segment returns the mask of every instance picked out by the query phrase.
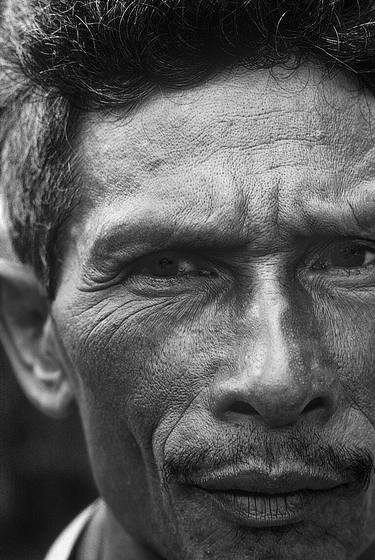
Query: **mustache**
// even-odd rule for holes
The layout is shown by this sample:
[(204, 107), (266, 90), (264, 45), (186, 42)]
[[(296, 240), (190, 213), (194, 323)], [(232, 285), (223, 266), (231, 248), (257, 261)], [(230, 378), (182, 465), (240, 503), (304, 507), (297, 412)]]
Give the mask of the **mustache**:
[(174, 481), (183, 484), (190, 484), (200, 476), (206, 473), (223, 470), (235, 472), (238, 467), (244, 468), (248, 465), (261, 464), (263, 469), (270, 472), (276, 469), (280, 462), (300, 465), (310, 472), (323, 474), (330, 474), (340, 479), (348, 481), (358, 492), (368, 490), (375, 471), (374, 457), (370, 450), (353, 445), (325, 441), (319, 433), (304, 434), (300, 433), (278, 435), (253, 432), (247, 436), (242, 433), (227, 436), (218, 435), (203, 443), (194, 445), (190, 442), (175, 447), (165, 449), (162, 473), (164, 484), (168, 485)]

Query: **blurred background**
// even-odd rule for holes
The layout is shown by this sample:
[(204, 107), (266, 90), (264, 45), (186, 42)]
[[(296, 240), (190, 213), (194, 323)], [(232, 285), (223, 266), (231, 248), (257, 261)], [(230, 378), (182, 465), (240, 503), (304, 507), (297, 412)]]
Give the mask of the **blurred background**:
[(77, 412), (62, 420), (53, 420), (45, 417), (32, 406), (24, 397), (15, 380), (3, 351), (0, 348), (0, 560), (42, 560), (49, 546), (59, 533), (72, 519), (81, 510), (97, 496), (91, 477)]

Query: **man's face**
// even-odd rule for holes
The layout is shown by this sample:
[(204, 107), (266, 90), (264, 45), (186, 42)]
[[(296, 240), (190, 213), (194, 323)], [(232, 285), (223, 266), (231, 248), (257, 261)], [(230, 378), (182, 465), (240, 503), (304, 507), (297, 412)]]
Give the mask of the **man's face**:
[(131, 115), (97, 113), (84, 116), (77, 137), (82, 200), (71, 223), (61, 280), (53, 307), (55, 321), (72, 366), (72, 375), (97, 485), (119, 524), (163, 557), (173, 560), (227, 559), (356, 559), (369, 545), (375, 533), (375, 487), (371, 479), (371, 453), (375, 453), (375, 223), (375, 153), (371, 125), (374, 101), (343, 76), (328, 79), (313, 66), (292, 73), (284, 71), (236, 71), (190, 91), (159, 94)]

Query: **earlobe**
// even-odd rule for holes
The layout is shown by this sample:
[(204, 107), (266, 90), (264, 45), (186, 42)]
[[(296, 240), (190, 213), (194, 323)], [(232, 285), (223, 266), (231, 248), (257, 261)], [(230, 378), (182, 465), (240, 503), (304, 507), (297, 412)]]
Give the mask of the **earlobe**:
[(66, 412), (73, 399), (73, 393), (66, 367), (57, 349), (57, 345), (50, 315), (48, 299), (43, 289), (33, 273), (29, 268), (9, 261), (0, 260), (0, 338), (15, 373), (25, 393), (32, 402), (45, 413), (52, 416), (61, 416)]

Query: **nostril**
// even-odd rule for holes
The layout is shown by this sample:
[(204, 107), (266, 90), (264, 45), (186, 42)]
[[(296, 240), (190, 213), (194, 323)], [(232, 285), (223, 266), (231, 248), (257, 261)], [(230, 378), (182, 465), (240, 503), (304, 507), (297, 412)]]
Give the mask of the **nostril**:
[(228, 408), (227, 412), (230, 412), (243, 415), (259, 415), (258, 411), (251, 405), (245, 401), (234, 401)]
[(327, 403), (323, 397), (318, 397), (313, 399), (305, 406), (305, 407), (302, 412), (302, 414), (305, 414), (312, 411), (325, 409), (327, 407)]

